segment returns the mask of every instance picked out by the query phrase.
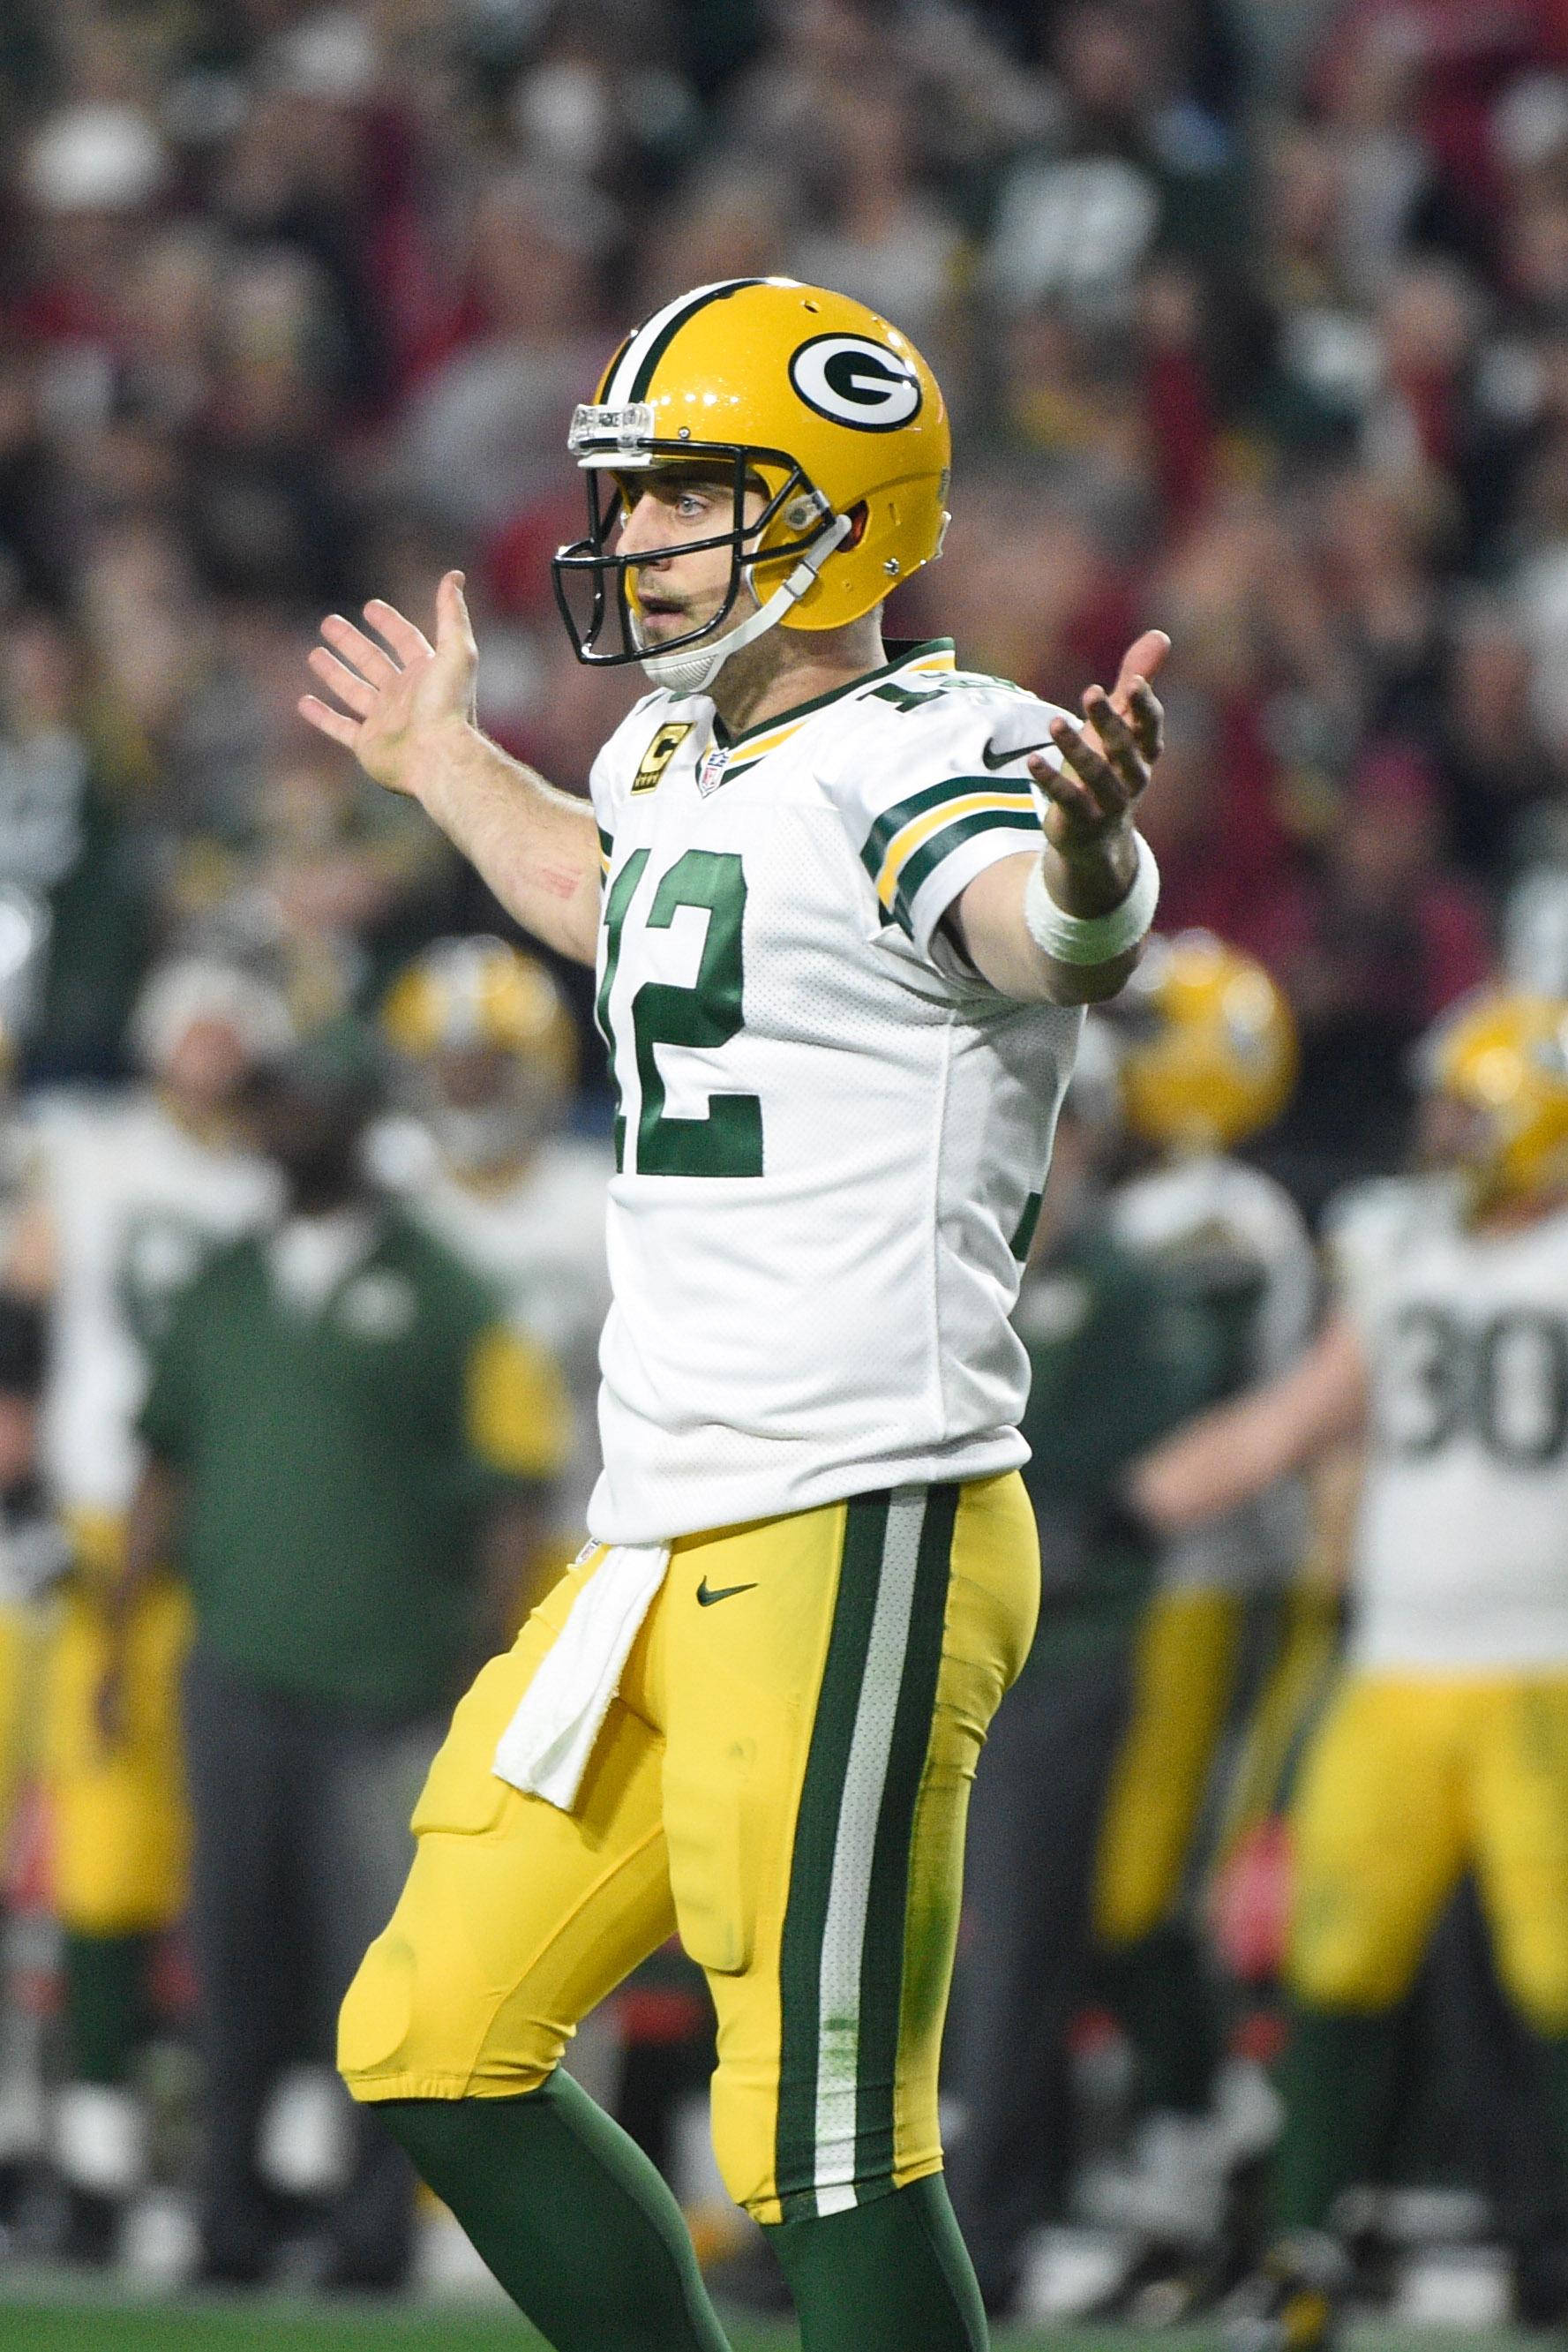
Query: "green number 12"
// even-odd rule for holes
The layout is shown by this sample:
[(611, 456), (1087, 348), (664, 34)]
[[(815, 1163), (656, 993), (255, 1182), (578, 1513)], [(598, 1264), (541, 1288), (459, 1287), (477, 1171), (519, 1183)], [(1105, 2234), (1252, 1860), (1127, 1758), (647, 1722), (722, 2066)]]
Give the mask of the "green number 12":
[[(706, 1177), (755, 1177), (763, 1174), (762, 1106), (755, 1094), (712, 1094), (706, 1117), (677, 1118), (665, 1113), (665, 1088), (654, 1050), (659, 1044), (713, 1049), (728, 1042), (743, 1027), (743, 923), (747, 889), (741, 857), (733, 853), (690, 850), (662, 877), (644, 928), (668, 929), (679, 907), (703, 908), (710, 916), (698, 970), (691, 986), (645, 981), (632, 999), (631, 1013), (642, 1100), (637, 1136), (637, 1169), (640, 1173)], [(648, 861), (646, 849), (631, 856), (612, 887), (606, 908), (606, 961), (598, 1000), (599, 1023), (616, 1062), (619, 1049), (611, 1029), (609, 1002), (617, 971), (627, 915)], [(624, 1165), (625, 1125), (618, 1075), (615, 1150), (617, 1169)]]

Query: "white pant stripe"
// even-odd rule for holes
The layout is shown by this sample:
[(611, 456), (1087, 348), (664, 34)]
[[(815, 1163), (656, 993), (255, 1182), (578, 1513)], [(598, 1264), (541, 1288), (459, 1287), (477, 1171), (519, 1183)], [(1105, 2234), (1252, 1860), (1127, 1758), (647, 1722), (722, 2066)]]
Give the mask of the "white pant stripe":
[(862, 1972), (868, 1896), (877, 1830), (908, 1643), (926, 1490), (915, 1486), (894, 1491), (889, 1507), (878, 1591), (840, 1812), (821, 1951), (820, 1983), (820, 2046), (815, 2127), (816, 2155), (814, 2176), (820, 2215), (853, 2206)]

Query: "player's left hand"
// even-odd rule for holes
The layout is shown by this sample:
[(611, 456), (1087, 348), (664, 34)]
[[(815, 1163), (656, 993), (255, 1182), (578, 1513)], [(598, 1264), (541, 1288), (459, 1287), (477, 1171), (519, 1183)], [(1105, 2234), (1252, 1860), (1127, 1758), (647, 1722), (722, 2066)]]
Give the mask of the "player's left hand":
[(1163, 713), (1149, 682), (1169, 654), (1171, 639), (1161, 630), (1148, 630), (1127, 649), (1110, 694), (1098, 685), (1090, 687), (1082, 700), (1086, 724), (1080, 729), (1063, 716), (1051, 722), (1051, 735), (1066, 765), (1059, 769), (1038, 752), (1029, 760), (1030, 772), (1049, 803), (1043, 825), (1050, 844), (1070, 866), (1087, 855), (1092, 861), (1118, 835), (1130, 835), (1133, 810), (1147, 785), (1161, 748)]

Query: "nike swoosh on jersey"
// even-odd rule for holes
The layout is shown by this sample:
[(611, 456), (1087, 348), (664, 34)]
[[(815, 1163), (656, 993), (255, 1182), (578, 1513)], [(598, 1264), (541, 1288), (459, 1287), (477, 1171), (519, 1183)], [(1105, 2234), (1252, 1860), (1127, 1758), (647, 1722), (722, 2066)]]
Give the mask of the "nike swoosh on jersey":
[(988, 772), (995, 772), (1034, 751), (1043, 751), (1054, 748), (1049, 739), (1042, 742), (1014, 748), (999, 752), (995, 750), (994, 739), (983, 747), (980, 756), (983, 764)]
[(699, 1605), (706, 1607), (738, 1593), (757, 1589), (756, 1581), (716, 1590), (709, 1589), (705, 1576), (697, 1589), (696, 1596)]

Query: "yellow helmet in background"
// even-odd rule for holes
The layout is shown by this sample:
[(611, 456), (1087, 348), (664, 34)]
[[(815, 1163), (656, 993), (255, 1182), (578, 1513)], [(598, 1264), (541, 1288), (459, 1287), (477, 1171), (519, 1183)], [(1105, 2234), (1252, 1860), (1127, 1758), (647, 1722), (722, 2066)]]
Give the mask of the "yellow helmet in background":
[(1418, 1066), (1425, 1087), (1479, 1113), (1477, 1150), (1463, 1156), (1489, 1199), (1551, 1194), (1568, 1186), (1568, 1000), (1490, 988), (1463, 1001), (1438, 1022), (1422, 1045)]
[(1191, 1152), (1230, 1149), (1280, 1117), (1290, 1098), (1298, 1071), (1298, 1047), (1294, 1020), (1284, 996), (1261, 963), (1202, 929), (1152, 939), (1118, 1008), (1123, 1103), (1128, 1127), (1150, 1142)]
[[(735, 646), (777, 624), (808, 632), (836, 628), (862, 616), (941, 551), (951, 458), (948, 418), (936, 378), (906, 336), (864, 305), (825, 289), (772, 277), (700, 287), (664, 306), (627, 338), (611, 362), (591, 402), (577, 408), (568, 446), (590, 478), (588, 537), (558, 552), (553, 568), (556, 596), (580, 660), (597, 665), (641, 660), (655, 681), (681, 693), (701, 690)], [(712, 621), (651, 651), (638, 640), (636, 572), (653, 555), (618, 557), (609, 545), (621, 508), (634, 499), (636, 476), (651, 467), (699, 463), (733, 478), (733, 528), (686, 548), (727, 547), (732, 560), (727, 595)], [(763, 612), (726, 631), (737, 597), (748, 584)], [(764, 495), (762, 513), (747, 526), (741, 503), (747, 487)]]
[(553, 1123), (576, 1078), (576, 1030), (556, 982), (544, 964), (492, 937), (436, 940), (403, 969), (387, 993), (382, 1011), (382, 1031), (405, 1066), (411, 1107), (427, 1122), (447, 1160), (461, 1172), (476, 1174), (520, 1158)]

